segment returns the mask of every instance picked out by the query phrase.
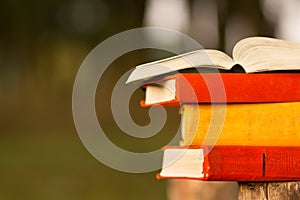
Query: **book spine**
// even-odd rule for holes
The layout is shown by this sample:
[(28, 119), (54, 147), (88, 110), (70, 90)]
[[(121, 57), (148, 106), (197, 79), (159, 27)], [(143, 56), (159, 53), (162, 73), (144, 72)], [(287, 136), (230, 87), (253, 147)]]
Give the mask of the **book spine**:
[(300, 73), (272, 74), (229, 74), (191, 74), (175, 75), (176, 81), (176, 92), (177, 100), (182, 103), (220, 103), (224, 102), (233, 103), (250, 103), (273, 102), (291, 102), (300, 101)]
[(265, 176), (268, 178), (276, 178), (281, 179), (279, 178), (283, 177), (289, 180), (300, 180), (300, 147), (291, 147), (287, 149), (283, 147), (278, 147), (280, 148), (269, 148), (265, 150)]
[(141, 106), (145, 107), (157, 105), (176, 107), (184, 103), (261, 103), (284, 102), (295, 102), (300, 101), (300, 73), (272, 73), (250, 74), (227, 73), (223, 74), (179, 74), (166, 77), (162, 80), (151, 82), (145, 85), (146, 89), (148, 84), (158, 83), (158, 82), (172, 79), (176, 79), (176, 98), (172, 100), (163, 102), (158, 102), (155, 104), (145, 104), (145, 101), (141, 101)]
[(214, 181), (220, 180), (227, 181), (275, 181), (296, 180), (300, 180), (300, 147), (249, 147), (228, 146), (224, 147), (214, 147), (214, 149), (207, 153), (204, 163), (204, 179)]
[[(213, 108), (218, 111), (224, 109), (224, 106), (220, 104), (212, 106), (210, 105), (183, 105), (182, 112), (182, 122), (186, 125), (182, 128), (184, 137), (182, 144), (185, 145), (203, 145), (206, 141), (206, 145), (212, 145), (214, 144), (207, 139), (212, 138), (211, 141), (215, 141), (217, 145), (233, 145), (256, 146), (300, 146), (300, 128), (299, 124), (300, 114), (300, 102), (290, 102), (286, 103), (276, 103), (254, 104), (227, 104), (223, 123), (217, 123), (213, 121)], [(215, 135), (216, 131), (212, 132), (210, 127), (216, 127), (221, 126), (219, 134)]]
[(262, 176), (262, 161), (260, 151), (260, 149), (252, 147), (246, 147), (248, 148), (240, 147), (216, 147), (208, 153), (206, 157), (205, 164), (205, 169), (207, 170), (206, 174), (206, 180), (220, 180), (229, 181), (240, 180), (238, 181), (247, 180), (259, 180)]

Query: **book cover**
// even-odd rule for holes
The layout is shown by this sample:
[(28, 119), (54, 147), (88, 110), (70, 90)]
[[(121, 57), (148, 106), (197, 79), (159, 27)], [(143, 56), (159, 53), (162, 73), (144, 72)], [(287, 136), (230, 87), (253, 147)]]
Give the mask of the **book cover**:
[(181, 107), (182, 139), (182, 145), (215, 145), (233, 145), (266, 146), (300, 146), (300, 102), (286, 102), (284, 103), (268, 103), (246, 104), (218, 104), (214, 105), (208, 104), (185, 104)]
[(250, 103), (273, 102), (287, 102), (300, 101), (300, 73), (261, 73), (255, 74), (233, 73), (213, 74), (215, 73), (199, 74), (195, 74), (178, 74), (166, 77), (161, 80), (157, 80), (146, 84), (146, 89), (145, 100), (140, 103), (144, 106), (149, 106), (157, 104), (168, 106), (178, 106), (182, 103)]
[(275, 146), (277, 147), (261, 146), (220, 146), (208, 147), (191, 146), (187, 147), (167, 147), (164, 149), (163, 168), (156, 178), (176, 178), (215, 181), (277, 181), (300, 180), (300, 146), (296, 147), (292, 146), (288, 147)]

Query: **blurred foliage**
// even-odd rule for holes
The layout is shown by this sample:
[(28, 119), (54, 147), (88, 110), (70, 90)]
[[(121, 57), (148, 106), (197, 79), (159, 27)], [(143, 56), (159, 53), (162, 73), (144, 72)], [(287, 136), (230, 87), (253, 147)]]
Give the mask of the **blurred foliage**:
[[(109, 36), (128, 29), (142, 26), (142, 17), (144, 6), (144, 1), (116, 1), (80, 0), (72, 1), (68, 0), (34, 1), (11, 0), (13, 1), (0, 1), (0, 96), (1, 102), (0, 133), (1, 137), (0, 148), (0, 199), (141, 199), (165, 199), (165, 181), (156, 181), (155, 173), (141, 174), (126, 174), (102, 165), (89, 154), (81, 143), (75, 130), (72, 118), (71, 101), (72, 88), (76, 73), (85, 56), (98, 44)], [(128, 66), (122, 64), (121, 68), (131, 68), (136, 61), (127, 60)], [(120, 66), (112, 66), (112, 73), (120, 71)]]
[[(8, 116), (4, 117), (2, 123), (5, 128), (11, 130), (16, 129), (31, 128), (29, 127), (23, 127), (27, 125), (35, 129), (34, 120), (42, 122), (34, 117), (37, 116), (54, 120), (58, 113), (69, 113), (63, 117), (70, 118), (71, 114), (70, 105), (72, 87), (76, 72), (84, 58), (92, 48), (108, 37), (120, 32), (128, 29), (142, 26), (142, 17), (144, 6), (144, 1), (132, 1), (134, 0), (120, 1), (79, 0), (73, 1), (68, 0), (60, 1), (34, 1), (12, 0), (12, 1), (0, 1), (0, 26), (2, 31), (0, 31), (0, 72), (1, 76), (0, 83), (0, 94), (3, 101), (2, 105), (5, 112)], [(56, 129), (62, 127), (66, 124), (72, 125), (71, 120), (67, 122), (56, 125)], [(21, 122), (25, 120), (30, 120), (25, 125)], [(42, 129), (46, 127), (45, 124), (40, 124)], [(20, 126), (15, 126), (15, 122)], [(10, 123), (14, 120), (14, 124)]]

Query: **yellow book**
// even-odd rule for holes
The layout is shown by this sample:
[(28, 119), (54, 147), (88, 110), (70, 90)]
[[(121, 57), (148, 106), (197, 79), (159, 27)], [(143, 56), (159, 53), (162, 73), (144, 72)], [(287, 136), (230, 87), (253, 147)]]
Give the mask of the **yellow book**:
[(204, 144), (211, 145), (237, 145), (260, 146), (300, 146), (300, 102), (291, 102), (287, 103), (266, 103), (244, 104), (198, 104), (186, 104), (181, 107), (182, 123), (182, 134), (183, 140), (181, 145), (200, 145)]

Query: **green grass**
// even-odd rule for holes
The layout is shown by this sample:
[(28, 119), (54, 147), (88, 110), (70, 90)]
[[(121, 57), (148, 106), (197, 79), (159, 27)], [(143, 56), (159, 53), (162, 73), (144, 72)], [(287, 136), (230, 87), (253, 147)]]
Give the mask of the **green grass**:
[(40, 133), (39, 135), (18, 135), (1, 138), (0, 145), (0, 199), (19, 200), (32, 200), (37, 199), (42, 200), (57, 200), (61, 199), (66, 200), (70, 199), (75, 200), (94, 200), (104, 199), (112, 200), (141, 199), (145, 200), (149, 199), (166, 199), (165, 190), (166, 182), (156, 180), (155, 175), (156, 172), (144, 174), (128, 174), (111, 169), (103, 165), (89, 154), (80, 141), (76, 133), (62, 136), (57, 134), (53, 135)]

